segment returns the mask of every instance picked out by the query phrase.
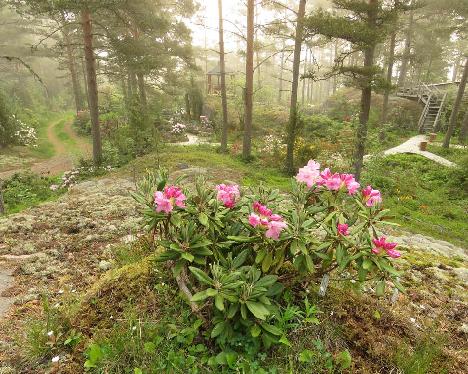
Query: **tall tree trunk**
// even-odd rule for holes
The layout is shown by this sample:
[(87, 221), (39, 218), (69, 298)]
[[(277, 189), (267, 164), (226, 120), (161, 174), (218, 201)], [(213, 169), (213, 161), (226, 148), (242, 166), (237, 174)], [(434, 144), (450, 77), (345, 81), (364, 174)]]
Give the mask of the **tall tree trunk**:
[(143, 73), (139, 72), (135, 75), (137, 76), (138, 88), (139, 93), (140, 103), (143, 108), (146, 108), (147, 104), (147, 100), (146, 89), (145, 84), (144, 77)]
[[(333, 86), (332, 93), (335, 94), (337, 89), (337, 77), (336, 74), (333, 78)], [(334, 57), (336, 61), (338, 54), (338, 42), (335, 42), (334, 47)], [(335, 64), (335, 61), (333, 61), (333, 64)]]
[[(255, 26), (254, 41), (255, 57), (256, 61), (255, 64), (255, 70), (257, 70), (257, 86), (259, 90), (261, 87), (261, 70), (259, 52), (258, 32), (258, 28), (256, 27)], [(256, 2), (255, 5), (255, 17), (254, 19), (255, 25), (258, 25), (258, 18), (259, 14), (258, 9), (258, 2)]]
[[(372, 77), (367, 75), (365, 84), (362, 89), (361, 93), (360, 112), (360, 119), (357, 133), (355, 157), (355, 177), (358, 182), (360, 179), (362, 169), (365, 150), (365, 146), (367, 138), (367, 128), (371, 104), (372, 88)], [(374, 61), (375, 45), (369, 45), (364, 52), (364, 70), (371, 71)], [(368, 23), (371, 28), (375, 28), (376, 24), (376, 16), (378, 0), (369, 0)]]
[(296, 137), (297, 125), (297, 116), (298, 112), (297, 103), (298, 90), (301, 48), (303, 32), (303, 27), (305, 12), (306, 0), (300, 0), (297, 16), (295, 38), (295, 42), (293, 62), (293, 78), (291, 90), (290, 110), (288, 127), (287, 132), (287, 151), (285, 167), (287, 173), (292, 175), (294, 172), (294, 149)]
[(223, 121), (222, 125), (221, 148), (221, 152), (227, 152), (228, 123), (228, 113), (227, 102), (225, 68), (225, 63), (224, 40), (223, 19), (222, 0), (218, 0), (219, 26), (219, 53), (220, 63), (221, 85), (221, 97), (222, 103)]
[(466, 144), (468, 139), (468, 109), (467, 109), (464, 116), (461, 129), (459, 135), (459, 142), (462, 144)]
[[(306, 86), (306, 79), (303, 79), (302, 82), (302, 89), (301, 102), (302, 106), (303, 106), (305, 102)], [(306, 48), (305, 52), (305, 56), (303, 64), (303, 75), (305, 75), (306, 74), (308, 53), (308, 49)]]
[(81, 66), (83, 78), (83, 83), (85, 94), (86, 101), (89, 109), (89, 100), (88, 87), (86, 69), (85, 58), (83, 57), (79, 59), (81, 60)]
[(386, 82), (388, 85), (384, 92), (382, 111), (382, 124), (385, 124), (387, 120), (388, 110), (389, 95), (391, 90), (393, 70), (394, 61), (396, 36), (395, 30), (391, 35), (389, 48), (388, 63), (387, 69)]
[(3, 181), (4, 180), (0, 179), (0, 216), (4, 214), (5, 212), (5, 208), (3, 196)]
[(254, 50), (254, 0), (247, 0), (247, 40), (246, 63), (246, 77), (245, 100), (245, 121), (244, 126), (243, 149), (243, 158), (248, 161), (251, 157), (251, 148), (252, 128), (253, 94), (253, 84), (254, 66), (253, 66)]
[(452, 75), (452, 82), (455, 82), (457, 78), (460, 64), (461, 60), (461, 54), (458, 54), (455, 60)]
[(68, 68), (70, 72), (72, 84), (73, 93), (75, 102), (76, 111), (78, 112), (82, 110), (84, 106), (83, 103), (83, 98), (79, 81), (77, 73), (75, 59), (67, 27), (66, 25), (63, 29), (63, 33), (65, 44), (66, 51), (67, 55), (67, 62)]
[(283, 85), (283, 81), (284, 61), (285, 53), (284, 51), (285, 45), (284, 41), (283, 41), (281, 57), (280, 69), (279, 80), (278, 98), (278, 102), (280, 105), (282, 101)]
[(454, 103), (450, 117), (448, 128), (446, 135), (444, 139), (443, 146), (444, 148), (448, 148), (450, 143), (451, 136), (452, 136), (455, 129), (458, 115), (464, 94), (465, 89), (468, 77), (468, 57), (467, 55), (465, 62), (463, 73), (459, 86), (456, 99)]
[(93, 48), (93, 39), (91, 17), (90, 11), (84, 8), (81, 12), (82, 27), (84, 43), (84, 49), (86, 65), (88, 88), (88, 96), (90, 115), (92, 127), (93, 145), (93, 161), (95, 165), (100, 165), (102, 160), (102, 149), (99, 119), (98, 98), (98, 92), (96, 72), (96, 63)]
[(403, 87), (405, 84), (408, 67), (411, 52), (412, 40), (413, 28), (414, 20), (413, 9), (411, 9), (409, 15), (409, 22), (406, 34), (404, 50), (402, 58), (401, 66), (399, 74), (398, 83), (398, 87)]

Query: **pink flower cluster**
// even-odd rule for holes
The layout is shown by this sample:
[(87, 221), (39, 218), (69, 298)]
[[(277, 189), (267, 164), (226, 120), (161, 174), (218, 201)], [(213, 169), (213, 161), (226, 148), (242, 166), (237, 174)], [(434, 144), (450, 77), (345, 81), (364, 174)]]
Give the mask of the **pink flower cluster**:
[(277, 240), (279, 239), (279, 236), (283, 229), (287, 227), (287, 223), (283, 221), (283, 218), (277, 214), (273, 214), (271, 210), (264, 205), (257, 201), (252, 204), (253, 206), (254, 212), (250, 214), (248, 220), (250, 225), (254, 227), (260, 226), (267, 229), (265, 236), (272, 239)]
[(337, 226), (337, 228), (338, 234), (344, 236), (348, 236), (349, 234), (348, 228), (349, 228), (348, 224), (342, 224), (338, 223)]
[(383, 249), (389, 257), (394, 258), (399, 258), (401, 255), (401, 253), (394, 249), (397, 245), (397, 243), (390, 242), (386, 242), (386, 238), (387, 237), (383, 236), (381, 237), (372, 239), (373, 242), (375, 246), (372, 250), (372, 253), (377, 254), (379, 254)]
[[(326, 168), (320, 173), (320, 164), (313, 160), (309, 160), (308, 164), (302, 168), (300, 168), (298, 173), (296, 176), (296, 181), (306, 183), (307, 187), (310, 188), (314, 186), (324, 186), (331, 191), (340, 191), (338, 190), (346, 189), (349, 195), (354, 195), (360, 187), (360, 185), (355, 179), (353, 174), (346, 174), (332, 173), (329, 168)], [(382, 202), (382, 199), (380, 191), (372, 189), (372, 186), (368, 186), (362, 190), (362, 194), (364, 201), (368, 207), (370, 207)]]
[(332, 174), (329, 168), (326, 168), (320, 173), (320, 164), (313, 160), (309, 160), (308, 164), (302, 168), (300, 168), (296, 178), (297, 181), (306, 183), (309, 188), (311, 188), (315, 185), (319, 186), (323, 186), (332, 191), (338, 191), (345, 187), (350, 195), (355, 194), (360, 186), (352, 174), (344, 174), (334, 173)]
[(382, 202), (381, 194), (379, 190), (375, 190), (370, 186), (368, 186), (362, 190), (362, 194), (365, 202), (368, 207), (370, 207)]
[(164, 188), (164, 191), (156, 191), (154, 197), (154, 202), (156, 206), (156, 212), (162, 212), (169, 213), (173, 211), (174, 205), (181, 208), (185, 208), (185, 203), (186, 197), (180, 188), (175, 186), (168, 186)]
[(218, 191), (217, 195), (217, 199), (221, 202), (222, 202), (224, 206), (228, 208), (232, 208), (234, 207), (237, 200), (239, 199), (240, 195), (239, 186), (237, 185), (230, 185), (220, 184), (216, 186), (217, 191)]

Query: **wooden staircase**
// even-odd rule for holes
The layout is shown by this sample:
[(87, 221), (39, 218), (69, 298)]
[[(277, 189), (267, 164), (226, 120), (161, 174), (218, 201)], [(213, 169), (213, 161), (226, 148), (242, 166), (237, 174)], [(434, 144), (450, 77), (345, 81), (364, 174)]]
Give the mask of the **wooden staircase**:
[(457, 84), (456, 83), (430, 84), (424, 84), (414, 87), (406, 88), (402, 88), (397, 91), (397, 96), (420, 102), (423, 106), (423, 110), (419, 119), (418, 128), (420, 133), (425, 133), (434, 132), (437, 127), (443, 108), (446, 99), (447, 93), (445, 89), (448, 85)]

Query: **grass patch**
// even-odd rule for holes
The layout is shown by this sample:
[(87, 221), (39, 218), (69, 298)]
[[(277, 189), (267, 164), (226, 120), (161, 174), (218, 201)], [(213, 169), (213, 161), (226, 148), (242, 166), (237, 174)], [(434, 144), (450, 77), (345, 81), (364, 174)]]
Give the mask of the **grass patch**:
[(4, 182), (3, 190), (3, 194), (6, 211), (7, 214), (16, 213), (27, 208), (34, 206), (46, 201), (50, 201), (56, 199), (63, 193), (63, 189), (53, 191), (49, 188), (53, 184), (59, 184), (59, 177), (52, 177), (40, 176), (29, 172), (12, 175), (12, 177)]
[(439, 146), (428, 144), (427, 150), (430, 152), (445, 158), (457, 164), (461, 162), (463, 158), (468, 156), (468, 147), (464, 148), (465, 149), (459, 148), (446, 148)]
[(129, 174), (142, 175), (148, 170), (153, 170), (159, 166), (166, 168), (171, 172), (179, 170), (182, 166), (207, 168), (209, 178), (215, 182), (220, 182), (229, 180), (241, 183), (246, 186), (250, 186), (257, 185), (261, 182), (278, 189), (285, 190), (290, 189), (290, 178), (285, 174), (276, 168), (266, 167), (255, 160), (250, 162), (245, 162), (239, 157), (226, 154), (217, 153), (213, 147), (207, 145), (191, 146), (177, 146), (169, 145), (162, 148), (159, 152), (150, 154), (133, 161), (121, 169), (121, 173)]
[(401, 223), (404, 228), (416, 233), (421, 233), (458, 244), (464, 246), (468, 241), (468, 227), (466, 219), (468, 208), (468, 192), (465, 188), (466, 178), (462, 170), (442, 167), (434, 162), (417, 155), (393, 155), (381, 159), (377, 159), (367, 164), (363, 176), (363, 184), (371, 184), (383, 192), (385, 204), (395, 216), (397, 222)]
[(436, 334), (432, 334), (426, 333), (426, 336), (423, 337), (413, 349), (406, 344), (403, 344), (397, 352), (395, 356), (395, 360), (399, 368), (406, 374), (444, 374), (449, 372), (449, 370), (446, 366), (446, 358), (443, 353), (444, 343), (444, 338)]

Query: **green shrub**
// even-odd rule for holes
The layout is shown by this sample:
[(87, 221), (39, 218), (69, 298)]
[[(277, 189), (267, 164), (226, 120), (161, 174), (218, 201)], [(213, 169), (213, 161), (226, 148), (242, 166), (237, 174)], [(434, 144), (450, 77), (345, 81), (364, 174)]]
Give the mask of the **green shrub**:
[(28, 172), (26, 173), (19, 173), (15, 174), (9, 179), (4, 182), (3, 191), (3, 195), (7, 213), (14, 213), (28, 207), (36, 205), (41, 202), (49, 200), (59, 196), (63, 191), (51, 189), (51, 186), (59, 182), (59, 178), (42, 176), (41, 176)]
[[(253, 188), (241, 198), (238, 186), (217, 185), (217, 192), (202, 180), (198, 180), (187, 198), (180, 188), (167, 185), (167, 174), (151, 174), (139, 184), (139, 193), (133, 196), (146, 207), (144, 212), (149, 230), (153, 233), (154, 245), (165, 249), (158, 259), (169, 264), (181, 291), (188, 299), (192, 311), (209, 326), (209, 336), (225, 354), (236, 356), (246, 351), (258, 352), (275, 344), (290, 344), (287, 338), (288, 326), (281, 322), (282, 296), (285, 292), (295, 294), (302, 281), (317, 279), (335, 269), (348, 272), (362, 282), (369, 278), (377, 279), (376, 291), (379, 296), (384, 293), (387, 280), (402, 288), (396, 279), (398, 275), (386, 254), (378, 255), (372, 252), (372, 241), (388, 213), (377, 204), (366, 204), (359, 193), (352, 197), (340, 188), (333, 190), (326, 188), (306, 188), (304, 184), (294, 183), (288, 200), (278, 192), (263, 187)], [(351, 233), (339, 231), (345, 226), (347, 231), (349, 222)], [(348, 174), (335, 177), (353, 179)], [(319, 236), (317, 230), (324, 230)]]

